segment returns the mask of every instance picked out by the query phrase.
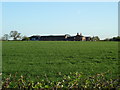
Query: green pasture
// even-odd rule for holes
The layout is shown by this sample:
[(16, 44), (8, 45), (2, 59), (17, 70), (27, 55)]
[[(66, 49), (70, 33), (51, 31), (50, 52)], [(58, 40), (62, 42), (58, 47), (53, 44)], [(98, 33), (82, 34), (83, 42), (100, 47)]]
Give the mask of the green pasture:
[(118, 42), (104, 42), (98, 41), (100, 42), (82, 41), (3, 41), (2, 44), (2, 66), (3, 78), (8, 76), (8, 75), (17, 73), (20, 75), (26, 75), (30, 77), (30, 79), (35, 80), (37, 80), (38, 79), (34, 77), (39, 77), (39, 79), (43, 79), (47, 77), (49, 79), (53, 80), (57, 80), (61, 78), (62, 77), (57, 76), (57, 73), (65, 74), (69, 74), (71, 72), (81, 72), (85, 74), (86, 76), (89, 75), (94, 75), (98, 73), (106, 72), (109, 70), (111, 73), (107, 76), (110, 77), (116, 77), (118, 74), (118, 64), (119, 66), (118, 59)]

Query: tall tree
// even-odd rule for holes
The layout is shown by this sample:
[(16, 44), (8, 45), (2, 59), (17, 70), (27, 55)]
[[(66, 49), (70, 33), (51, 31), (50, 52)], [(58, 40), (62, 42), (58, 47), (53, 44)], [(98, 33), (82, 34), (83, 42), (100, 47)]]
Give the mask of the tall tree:
[(17, 32), (19, 31), (11, 31), (10, 33), (10, 37), (13, 37), (14, 40), (17, 40), (17, 38), (21, 38), (20, 34), (22, 34)]

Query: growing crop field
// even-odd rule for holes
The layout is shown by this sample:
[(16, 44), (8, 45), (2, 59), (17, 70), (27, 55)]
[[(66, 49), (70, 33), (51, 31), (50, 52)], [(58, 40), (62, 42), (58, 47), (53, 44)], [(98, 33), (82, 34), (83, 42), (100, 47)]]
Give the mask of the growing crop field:
[(17, 72), (20, 75), (26, 75), (32, 77), (29, 79), (34, 80), (38, 80), (34, 78), (38, 76), (42, 79), (46, 77), (45, 76), (51, 80), (57, 80), (62, 78), (56, 75), (58, 74), (56, 73), (67, 74), (71, 72), (81, 72), (85, 74), (86, 76), (89, 75), (94, 75), (98, 73), (107, 72), (108, 70), (112, 72), (107, 76), (110, 77), (116, 77), (118, 74), (118, 42), (92, 42), (68, 41), (3, 41), (2, 55), (3, 57), (2, 63), (3, 67), (2, 66), (3, 73), (3, 77), (7, 77), (9, 74), (13, 74)]

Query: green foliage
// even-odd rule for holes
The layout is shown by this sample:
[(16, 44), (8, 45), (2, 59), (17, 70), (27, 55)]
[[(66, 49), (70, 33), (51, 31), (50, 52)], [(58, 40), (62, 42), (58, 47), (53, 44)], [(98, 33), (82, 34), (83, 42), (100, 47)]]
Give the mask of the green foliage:
[(21, 37), (20, 34), (22, 34), (17, 32), (19, 31), (11, 31), (10, 33), (10, 37), (13, 37), (14, 40), (18, 40), (16, 39)]
[(118, 37), (109, 38), (111, 39), (107, 38), (103, 40), (105, 41), (120, 41), (120, 36), (116, 36)]
[(60, 72), (59, 71), (58, 75), (62, 77), (62, 79), (58, 81), (52, 81), (47, 78), (43, 79), (45, 80), (39, 80), (39, 78), (37, 82), (31, 81), (28, 79), (27, 78), (29, 77), (25, 77), (21, 75), (17, 80), (16, 78), (17, 74), (16, 73), (13, 75), (9, 75), (9, 77), (5, 78), (4, 79), (4, 83), (3, 81), (2, 87), (3, 89), (8, 88), (9, 88), (26, 89), (24, 88), (28, 89), (32, 89), (34, 88), (41, 89), (39, 88), (44, 89), (56, 89), (61, 88), (74, 89), (72, 88), (77, 89), (101, 89), (99, 90), (104, 89), (116, 89), (120, 88), (120, 81), (119, 83), (120, 79), (118, 77), (114, 79), (108, 79), (106, 78), (106, 74), (111, 73), (109, 72), (105, 73), (97, 74), (93, 76), (89, 76), (85, 77), (86, 76), (82, 73), (75, 72), (73, 73), (70, 72), (68, 75), (60, 74), (59, 73), (62, 73)]
[(22, 41), (29, 41), (31, 39), (29, 37), (25, 36), (23, 38), (22, 36)]
[(93, 37), (92, 36), (92, 41), (99, 41), (101, 39), (97, 36)]
[(120, 36), (116, 36), (118, 37), (113, 37), (112, 41), (120, 41)]

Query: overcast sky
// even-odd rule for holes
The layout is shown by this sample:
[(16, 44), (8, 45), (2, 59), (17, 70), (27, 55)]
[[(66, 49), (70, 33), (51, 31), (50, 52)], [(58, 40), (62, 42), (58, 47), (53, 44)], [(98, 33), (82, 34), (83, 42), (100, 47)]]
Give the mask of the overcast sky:
[(118, 35), (118, 3), (116, 2), (4, 2), (2, 7), (3, 23), (3, 34), (8, 33), (13, 30), (16, 30), (24, 35), (28, 36), (35, 35), (52, 35), (65, 34), (76, 35), (77, 31), (79, 33), (81, 32), (83, 35), (88, 36), (99, 36), (101, 39), (113, 37)]

